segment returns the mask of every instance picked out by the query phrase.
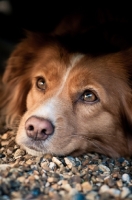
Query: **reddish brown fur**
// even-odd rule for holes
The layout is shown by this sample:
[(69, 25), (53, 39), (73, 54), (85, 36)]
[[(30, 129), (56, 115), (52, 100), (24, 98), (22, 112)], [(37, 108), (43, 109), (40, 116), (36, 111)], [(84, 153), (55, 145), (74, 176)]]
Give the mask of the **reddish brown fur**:
[[(34, 154), (36, 152), (28, 150), (31, 148), (35, 149), (39, 154), (40, 152), (45, 153), (49, 152), (58, 155), (62, 155), (71, 154), (76, 155), (92, 151), (106, 154), (113, 157), (122, 156), (128, 156), (132, 155), (132, 149), (131, 145), (132, 139), (132, 100), (131, 81), (132, 49), (122, 52), (101, 56), (94, 57), (87, 54), (82, 56), (80, 59), (71, 70), (65, 84), (60, 93), (58, 93), (61, 87), (62, 80), (70, 66), (71, 61), (73, 56), (76, 57), (76, 54), (69, 52), (57, 41), (53, 39), (42, 39), (42, 37), (29, 35), (14, 51), (9, 59), (5, 73), (3, 77), (3, 88), (2, 97), (0, 101), (2, 115), (6, 116), (7, 123), (12, 124), (17, 117), (22, 117), (17, 134), (17, 142), (29, 152)], [(31, 146), (29, 139), (26, 135), (23, 136), (24, 129), (26, 120), (30, 118), (36, 111), (40, 107), (55, 98), (55, 110), (54, 118), (56, 118), (55, 127), (55, 131), (51, 138), (52, 142), (42, 149), (45, 144), (36, 142), (36, 146)], [(86, 89), (93, 89), (99, 98), (99, 102), (91, 104), (81, 101), (80, 97)], [(36, 89), (36, 76), (43, 76), (46, 80), (46, 89), (44, 93)], [(47, 116), (49, 120), (51, 116)], [(58, 127), (62, 127), (57, 130)]]

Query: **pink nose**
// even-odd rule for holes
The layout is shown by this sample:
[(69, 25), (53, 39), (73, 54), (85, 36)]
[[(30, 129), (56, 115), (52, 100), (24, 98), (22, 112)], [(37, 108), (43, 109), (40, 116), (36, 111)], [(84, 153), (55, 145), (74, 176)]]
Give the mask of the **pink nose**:
[(25, 128), (27, 136), (35, 140), (45, 140), (47, 139), (49, 135), (53, 134), (54, 130), (54, 128), (51, 122), (50, 121), (43, 118), (33, 116), (31, 117), (27, 120), (25, 124)]

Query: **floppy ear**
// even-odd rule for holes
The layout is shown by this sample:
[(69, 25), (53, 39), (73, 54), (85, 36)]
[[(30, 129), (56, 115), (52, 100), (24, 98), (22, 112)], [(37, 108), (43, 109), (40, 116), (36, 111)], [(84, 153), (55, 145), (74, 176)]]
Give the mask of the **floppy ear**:
[(7, 63), (7, 66), (2, 80), (3, 82), (1, 95), (0, 99), (0, 103), (1, 115), (5, 116), (7, 120), (9, 124), (12, 123), (15, 118), (22, 115), (26, 110), (26, 98), (27, 94), (30, 89), (31, 85), (30, 80), (30, 72), (32, 63), (34, 56), (33, 50), (28, 45), (26, 39), (19, 44), (11, 55)]
[(123, 126), (125, 135), (126, 135), (127, 139), (129, 154), (131, 157), (132, 155), (132, 48), (130, 48), (122, 54), (123, 63), (125, 68), (127, 71), (127, 78), (126, 83), (127, 85), (125, 89), (124, 87), (124, 92), (125, 93), (121, 94), (122, 101), (121, 110), (121, 122)]

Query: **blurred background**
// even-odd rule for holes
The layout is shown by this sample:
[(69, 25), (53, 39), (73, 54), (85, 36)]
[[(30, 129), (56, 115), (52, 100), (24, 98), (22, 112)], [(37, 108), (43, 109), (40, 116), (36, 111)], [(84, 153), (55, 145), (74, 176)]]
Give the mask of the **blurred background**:
[[(73, 1), (64, 0), (60, 1), (56, 0), (53, 1), (49, 0), (38, 0), (34, 1), (26, 0), (0, 0), (0, 74), (4, 71), (7, 59), (17, 43), (24, 37), (24, 30), (37, 31), (44, 32), (48, 34), (55, 30), (60, 23), (66, 16), (77, 15), (82, 15), (83, 19), (80, 26), (74, 34), (80, 37), (72, 37), (77, 39), (73, 43), (76, 49), (79, 42), (83, 47), (83, 45), (87, 39), (87, 46), (93, 52), (99, 51), (105, 52), (118, 51), (132, 46), (132, 16), (131, 1), (108, 1), (110, 0), (104, 1), (88, 1), (90, 0), (85, 1), (83, 0), (77, 1), (71, 0)], [(67, 25), (72, 33), (73, 26), (74, 26), (69, 17), (69, 21), (67, 21)], [(85, 37), (81, 36), (82, 32), (82, 29), (88, 30), (85, 33)]]

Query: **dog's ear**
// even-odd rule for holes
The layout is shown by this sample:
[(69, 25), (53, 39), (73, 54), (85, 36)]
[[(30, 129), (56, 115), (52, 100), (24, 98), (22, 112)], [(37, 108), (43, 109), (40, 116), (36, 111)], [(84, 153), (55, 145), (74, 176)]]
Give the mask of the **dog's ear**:
[(132, 155), (132, 94), (128, 94), (123, 98), (123, 100), (124, 98), (123, 103), (121, 106), (121, 126), (123, 126), (125, 136), (126, 136), (128, 146), (129, 154), (130, 155)]
[(1, 115), (2, 115), (6, 116), (7, 122), (10, 118), (12, 122), (12, 119), (16, 118), (16, 116), (21, 116), (26, 109), (26, 97), (29, 90), (31, 86), (30, 81), (30, 71), (32, 63), (34, 56), (33, 50), (28, 46), (27, 39), (26, 39), (20, 43), (15, 49), (11, 55), (7, 63), (7, 66), (4, 73), (2, 81), (3, 81), (1, 99), (0, 98), (0, 103)]
[(121, 118), (122, 118), (121, 122), (123, 126), (125, 135), (126, 135), (127, 139), (129, 154), (130, 155), (132, 155), (132, 48), (129, 49), (123, 52), (122, 57), (123, 61), (122, 62), (124, 65), (126, 72), (127, 70), (127, 75), (126, 86), (127, 87), (123, 88), (123, 94), (121, 94), (122, 103), (121, 108)]

